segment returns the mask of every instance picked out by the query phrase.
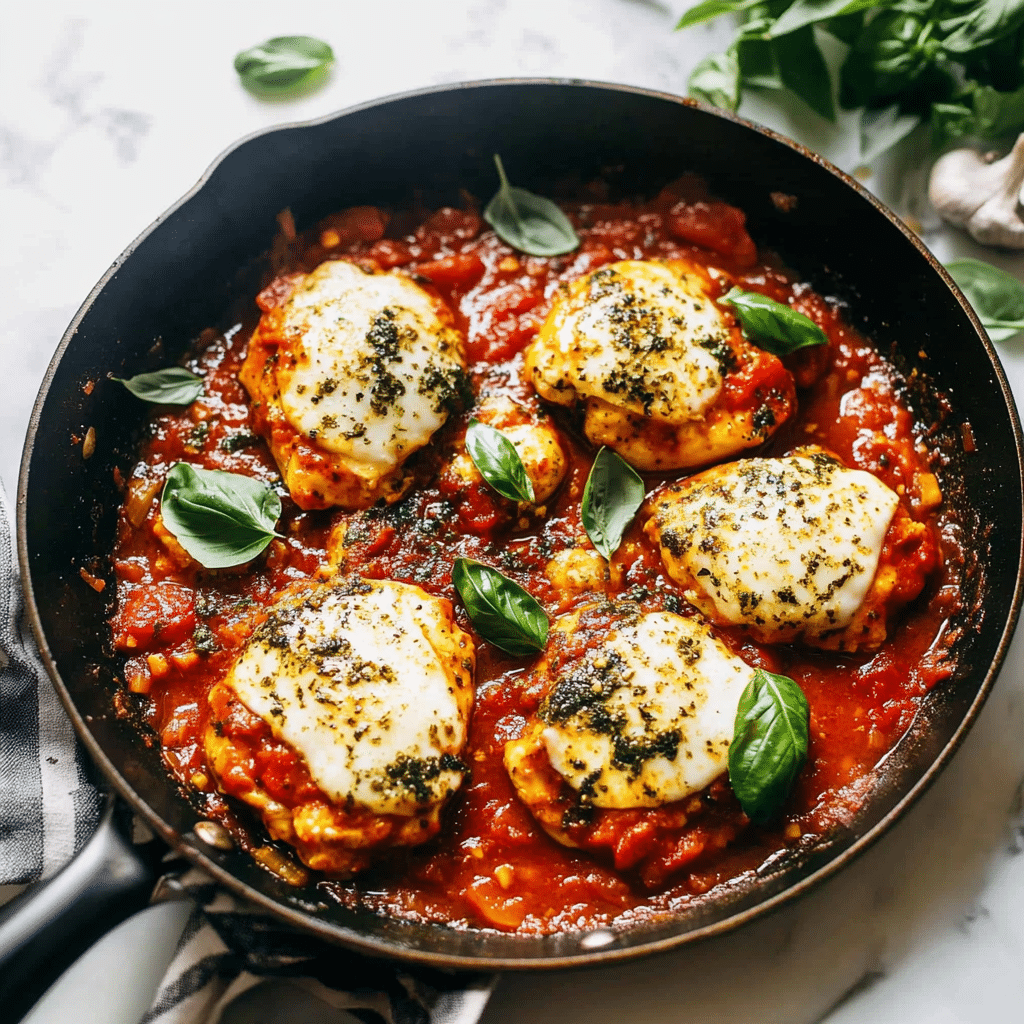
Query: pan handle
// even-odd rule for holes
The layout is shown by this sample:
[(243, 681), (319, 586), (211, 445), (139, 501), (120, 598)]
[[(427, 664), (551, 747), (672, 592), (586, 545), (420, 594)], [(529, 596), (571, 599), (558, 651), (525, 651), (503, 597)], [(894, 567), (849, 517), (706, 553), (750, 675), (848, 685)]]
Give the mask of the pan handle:
[(131, 814), (112, 794), (108, 794), (96, 833), (69, 864), (49, 880), (34, 885), (0, 909), (0, 1004), (4, 1021), (18, 1022), (71, 963), (102, 935), (147, 905), (156, 879), (161, 844), (154, 842), (138, 848), (130, 842)]

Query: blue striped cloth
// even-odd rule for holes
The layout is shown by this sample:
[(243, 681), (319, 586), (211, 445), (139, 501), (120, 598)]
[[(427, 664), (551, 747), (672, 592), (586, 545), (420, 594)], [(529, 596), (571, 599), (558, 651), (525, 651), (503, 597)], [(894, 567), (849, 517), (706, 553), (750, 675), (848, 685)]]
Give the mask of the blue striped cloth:
[(0, 830), (0, 884), (22, 884), (50, 877), (74, 856), (91, 835), (98, 821), (101, 801), (97, 788), (88, 780), (85, 761), (71, 725), (41, 663), (25, 614), (13, 542), (13, 525), (6, 496), (0, 486), (0, 587), (4, 596), (3, 614), (0, 618)]
[[(160, 897), (192, 898), (196, 906), (143, 1024), (218, 1024), (223, 1014), (239, 1019), (228, 1007), (258, 985), (288, 983), (304, 1007), (335, 1008), (360, 1021), (391, 1024), (476, 1024), (497, 978), (487, 974), (451, 974), (361, 957), (324, 942), (261, 913), (214, 885), (200, 870), (189, 868), (163, 877), (156, 890)], [(53, 876), (87, 841), (98, 822), (101, 799), (73, 730), (43, 666), (25, 616), (13, 542), (13, 527), (7, 500), (0, 485), (0, 582), (6, 602), (0, 620), (0, 884), (30, 883)]]

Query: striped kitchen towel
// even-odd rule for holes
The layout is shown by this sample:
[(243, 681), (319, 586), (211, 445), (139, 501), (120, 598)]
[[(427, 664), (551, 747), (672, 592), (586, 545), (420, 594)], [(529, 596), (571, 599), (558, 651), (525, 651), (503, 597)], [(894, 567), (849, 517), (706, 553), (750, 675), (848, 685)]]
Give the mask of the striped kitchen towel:
[(50, 877), (74, 856), (91, 835), (98, 821), (101, 801), (97, 788), (88, 779), (86, 763), (73, 730), (41, 662), (26, 617), (14, 546), (14, 533), (7, 499), (0, 485), (0, 585), (4, 599), (0, 619), (0, 884), (22, 884)]

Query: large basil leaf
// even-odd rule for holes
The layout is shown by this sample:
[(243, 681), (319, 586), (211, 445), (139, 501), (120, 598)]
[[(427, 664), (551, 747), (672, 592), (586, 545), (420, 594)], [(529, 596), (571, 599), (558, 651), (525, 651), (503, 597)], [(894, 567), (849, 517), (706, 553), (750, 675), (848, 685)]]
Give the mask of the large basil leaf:
[(542, 256), (555, 256), (569, 252), (578, 247), (580, 241), (570, 221), (559, 207), (549, 200), (523, 189), (510, 186), (499, 155), (495, 154), (494, 160), (500, 178), (500, 188), (484, 209), (483, 215), (501, 239), (514, 248), (529, 255)]
[(1015, 278), (1003, 271), (983, 261), (967, 258), (947, 264), (946, 268), (974, 308), (992, 341), (1005, 341), (1024, 331), (1024, 286)]
[(782, 83), (802, 100), (818, 115), (828, 120), (835, 121), (835, 112), (832, 94), (832, 86), (827, 64), (814, 38), (813, 29), (809, 24), (801, 28), (775, 39), (774, 44), (775, 57)]
[(735, 49), (724, 53), (711, 55), (700, 62), (693, 70), (688, 81), (688, 91), (690, 96), (700, 99), (722, 109), (734, 111), (738, 108), (740, 97), (740, 83), (739, 64)]
[(262, 482), (240, 474), (208, 470), (179, 461), (168, 473), (161, 498), (161, 513), (164, 524), (190, 556), (207, 568), (215, 569), (243, 564), (260, 554), (276, 535), (274, 528), (281, 513), (281, 501), (272, 489)]
[(770, 29), (769, 35), (774, 38), (786, 35), (806, 26), (827, 21), (873, 8), (879, 8), (887, 5), (876, 0), (796, 0), (781, 14)]
[(643, 480), (629, 464), (608, 448), (602, 447), (596, 456), (584, 490), (581, 511), (583, 525), (594, 546), (606, 559), (610, 560), (620, 544), (625, 531), (635, 516), (645, 497), (645, 486)]
[(549, 620), (541, 605), (524, 589), (494, 568), (468, 558), (457, 558), (453, 566), (452, 580), (475, 628), (483, 638), (508, 653), (519, 656), (535, 654), (543, 649), (547, 642), (549, 627)]
[(723, 14), (746, 10), (762, 2), (762, 0), (705, 0), (684, 12), (676, 26), (677, 31), (705, 21), (713, 19)]
[(203, 380), (183, 367), (171, 367), (152, 372), (139, 374), (128, 379), (114, 377), (110, 378), (123, 384), (127, 390), (137, 397), (145, 401), (160, 404), (188, 405), (202, 394), (204, 387)]
[(791, 678), (756, 669), (752, 680), (740, 696), (728, 758), (730, 783), (746, 815), (756, 824), (766, 824), (779, 814), (806, 759), (809, 739), (809, 707), (801, 688)]
[(942, 48), (948, 53), (960, 55), (983, 48), (1014, 32), (1024, 24), (1024, 0), (945, 0), (938, 28), (942, 37)]
[(801, 348), (827, 343), (828, 339), (823, 330), (809, 318), (788, 306), (759, 293), (749, 292), (734, 287), (718, 301), (732, 306), (746, 336), (759, 347), (777, 355), (786, 355)]
[(324, 79), (335, 58), (332, 49), (327, 43), (309, 36), (274, 37), (235, 56), (234, 67), (245, 87), (258, 94), (286, 94), (293, 91), (306, 90), (317, 85)]
[(535, 501), (534, 487), (517, 451), (511, 441), (498, 430), (473, 418), (469, 424), (466, 437), (466, 448), (472, 460), (486, 482), (499, 494), (514, 501), (531, 503)]
[[(931, 67), (939, 45), (925, 30), (926, 22), (913, 14), (898, 10), (882, 12), (869, 23), (857, 39), (842, 66), (840, 76), (840, 99), (843, 107), (878, 106), (906, 91), (915, 88), (919, 78)], [(933, 99), (945, 98), (937, 95)]]

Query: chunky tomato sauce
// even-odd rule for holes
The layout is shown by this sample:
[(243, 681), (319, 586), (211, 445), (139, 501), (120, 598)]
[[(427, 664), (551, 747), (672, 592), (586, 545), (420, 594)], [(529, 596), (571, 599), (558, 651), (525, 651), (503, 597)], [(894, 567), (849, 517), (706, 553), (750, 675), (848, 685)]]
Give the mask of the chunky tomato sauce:
[[(537, 409), (539, 400), (522, 378), (522, 352), (544, 320), (557, 285), (619, 259), (685, 258), (719, 269), (721, 294), (734, 284), (790, 303), (825, 329), (830, 344), (785, 359), (798, 384), (798, 411), (757, 454), (780, 455), (808, 442), (827, 447), (850, 466), (871, 471), (903, 497), (912, 516), (933, 526), (941, 542), (941, 564), (921, 597), (905, 609), (880, 652), (841, 656), (797, 646), (761, 647), (737, 629), (717, 632), (747, 663), (795, 678), (810, 702), (810, 754), (782, 819), (769, 829), (749, 824), (723, 778), (695, 798), (701, 807), (685, 835), (659, 833), (649, 812), (619, 813), (585, 853), (562, 847), (549, 838), (516, 797), (502, 761), (504, 743), (518, 736), (543, 696), (530, 674), (530, 659), (510, 657), (477, 637), (476, 695), (466, 760), (470, 775), (446, 809), (441, 834), (425, 845), (397, 853), (350, 882), (311, 878), (287, 854), (266, 858), (267, 839), (252, 814), (220, 793), (204, 758), (202, 735), (210, 714), (207, 697), (251, 632), (253, 615), (287, 585), (325, 571), (329, 531), (345, 540), (341, 571), (413, 583), (453, 601), (461, 628), (473, 631), (450, 582), (453, 559), (463, 554), (490, 563), (528, 589), (553, 617), (570, 608), (542, 571), (554, 554), (586, 544), (579, 503), (594, 454), (570, 412), (551, 409), (570, 462), (567, 478), (540, 514), (508, 518), (509, 504), (484, 487), (455, 489), (441, 470), (447, 439), (465, 428), (470, 412), (453, 415), (428, 447), (415, 456), (418, 485), (401, 501), (360, 512), (302, 511), (282, 492), (281, 536), (255, 561), (236, 570), (206, 571), (188, 559), (160, 524), (158, 494), (168, 467), (180, 460), (279, 482), (274, 461), (253, 430), (249, 399), (236, 378), (258, 313), (223, 333), (205, 332), (187, 365), (205, 378), (205, 394), (186, 409), (157, 408), (127, 487), (114, 560), (119, 588), (113, 640), (124, 656), (125, 706), (134, 701), (159, 739), (165, 764), (205, 815), (226, 825), (238, 844), (342, 903), (411, 918), (535, 933), (584, 927), (679, 907), (758, 865), (780, 848), (812, 844), (854, 814), (867, 794), (866, 778), (907, 729), (925, 692), (952, 671), (944, 642), (945, 624), (957, 608), (960, 553), (930, 467), (922, 427), (900, 397), (902, 385), (891, 365), (847, 323), (842, 305), (819, 296), (750, 240), (741, 211), (706, 197), (697, 181), (683, 179), (647, 203), (589, 201), (565, 207), (583, 239), (578, 251), (554, 259), (518, 255), (487, 229), (475, 207), (393, 213), (364, 206), (333, 216), (302, 237), (287, 233), (275, 245), (275, 272), (307, 271), (329, 258), (368, 260), (383, 269), (399, 267), (438, 291), (466, 336), (472, 388)], [(610, 565), (607, 593), (655, 609), (690, 612), (642, 528), (642, 509)], [(315, 789), (302, 762), (253, 715), (231, 725), (254, 746), (264, 782), (280, 800)], [(773, 383), (754, 374), (730, 383), (736, 404)], [(264, 308), (276, 303), (274, 285), (262, 298)], [(646, 477), (649, 494), (667, 478)]]

